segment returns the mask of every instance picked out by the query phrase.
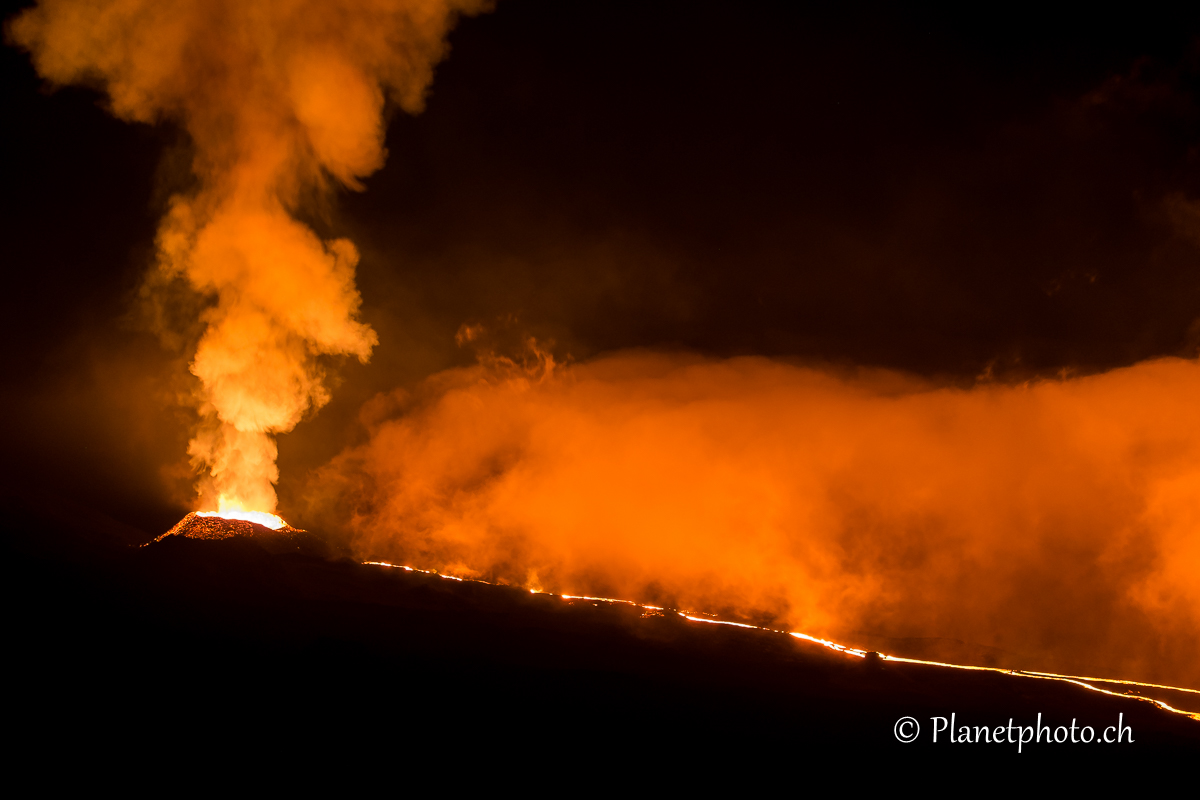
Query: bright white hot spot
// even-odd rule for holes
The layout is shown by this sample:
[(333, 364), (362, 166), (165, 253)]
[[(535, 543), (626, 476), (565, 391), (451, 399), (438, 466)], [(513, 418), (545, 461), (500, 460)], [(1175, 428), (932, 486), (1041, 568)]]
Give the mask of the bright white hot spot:
[(287, 523), (279, 516), (263, 512), (239, 510), (226, 510), (217, 512), (196, 512), (197, 516), (210, 517), (218, 517), (226, 519), (247, 521), (262, 525), (273, 530), (277, 530), (285, 527)]

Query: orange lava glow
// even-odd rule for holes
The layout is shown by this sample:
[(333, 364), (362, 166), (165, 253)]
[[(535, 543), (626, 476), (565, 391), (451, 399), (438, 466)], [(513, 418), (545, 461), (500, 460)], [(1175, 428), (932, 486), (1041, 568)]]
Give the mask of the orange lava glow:
[(224, 510), (216, 512), (196, 512), (199, 517), (217, 517), (225, 519), (246, 521), (258, 524), (273, 530), (277, 530), (287, 527), (287, 523), (279, 516), (265, 512), (238, 510)]

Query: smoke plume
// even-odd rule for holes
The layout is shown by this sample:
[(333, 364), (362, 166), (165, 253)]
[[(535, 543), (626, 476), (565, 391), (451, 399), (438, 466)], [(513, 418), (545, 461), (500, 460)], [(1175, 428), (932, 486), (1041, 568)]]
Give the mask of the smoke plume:
[(544, 359), (523, 366), (503, 360), (437, 375), (417, 395), (382, 395), (363, 410), (370, 441), (343, 453), (312, 480), (313, 514), (344, 530), (362, 555), (547, 590), (664, 602), (678, 607), (723, 612), (852, 640), (865, 634), (950, 637), (1003, 649), (1028, 668), (1105, 671), (1200, 685), (1200, 591), (1195, 576), (1200, 563), (1200, 423), (1191, 404), (1200, 393), (1200, 363), (1165, 359), (1093, 376), (1024, 384), (947, 388), (888, 372), (839, 373), (756, 358), (717, 361), (649, 353), (625, 353), (555, 369)]
[(106, 91), (113, 115), (134, 122), (178, 122), (191, 138), (196, 189), (173, 197), (158, 232), (159, 263), (146, 286), (155, 298), (180, 279), (201, 298), (203, 329), (190, 368), (199, 381), (200, 427), (188, 447), (194, 463), (205, 474), (199, 486), (202, 506), (273, 512), (277, 477), (274, 435), (291, 430), (308, 410), (319, 408), (330, 399), (319, 357), (352, 355), (365, 363), (378, 339), (372, 329), (358, 320), (360, 297), (354, 281), (358, 252), (348, 239), (323, 240), (293, 216), (304, 198), (340, 187), (362, 190), (360, 180), (384, 164), (383, 113), (388, 97), (409, 113), (419, 112), (436, 63), (446, 54), (445, 38), (457, 15), (483, 10), (482, 0), (138, 0), (45, 0), (10, 23), (9, 37), (32, 53), (38, 72), (53, 84), (88, 84)]

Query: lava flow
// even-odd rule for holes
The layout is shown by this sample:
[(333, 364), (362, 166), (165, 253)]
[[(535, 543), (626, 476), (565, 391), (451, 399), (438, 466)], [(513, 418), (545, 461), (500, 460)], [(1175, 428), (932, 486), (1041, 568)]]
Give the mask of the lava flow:
[[(873, 657), (885, 662), (919, 664), (950, 669), (997, 673), (1038, 680), (1046, 680), (1070, 683), (1102, 694), (1150, 703), (1166, 711), (1200, 721), (1200, 690), (1138, 681), (1066, 675), (1028, 670), (1004, 669), (909, 658), (861, 649), (797, 631), (784, 630), (721, 619), (712, 614), (674, 609), (627, 600), (595, 596), (563, 594), (558, 595), (566, 603), (582, 601), (598, 604), (627, 606), (641, 609), (644, 617), (674, 615), (691, 622), (730, 626), (785, 635), (817, 645), (852, 658), (869, 659)], [(490, 583), (382, 561), (365, 561), (365, 565), (419, 572), (450, 580)], [(555, 595), (551, 592), (530, 590), (532, 594)]]

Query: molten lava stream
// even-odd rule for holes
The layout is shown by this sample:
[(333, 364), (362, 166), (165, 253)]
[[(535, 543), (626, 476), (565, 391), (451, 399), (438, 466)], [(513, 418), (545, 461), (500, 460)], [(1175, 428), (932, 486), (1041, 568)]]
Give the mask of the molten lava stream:
[[(884, 661), (925, 665), (951, 669), (1004, 673), (1016, 677), (1067, 682), (1103, 694), (1151, 703), (1164, 710), (1200, 721), (1200, 712), (1176, 707), (1160, 699), (1135, 693), (1139, 690), (1163, 690), (1183, 696), (1200, 698), (1200, 690), (1130, 680), (1063, 675), (1043, 672), (975, 666), (908, 658), (878, 653), (879, 658)], [(615, 598), (562, 594), (559, 598), (568, 603), (579, 600), (610, 604), (624, 604), (655, 612), (672, 611), (687, 621), (730, 626), (779, 633), (818, 645), (853, 658), (867, 658), (869, 651), (840, 644), (830, 640), (794, 631), (786, 631), (738, 622), (717, 619), (712, 615), (696, 616), (704, 612), (681, 611)], [(468, 579), (413, 567), (375, 560), (362, 562), (362, 564), (428, 574), (451, 580), (497, 585), (477, 579)], [(1131, 687), (1125, 693), (1113, 691), (1095, 684), (1110, 684)], [(534, 594), (546, 594), (554, 596), (552, 592), (529, 590)]]

